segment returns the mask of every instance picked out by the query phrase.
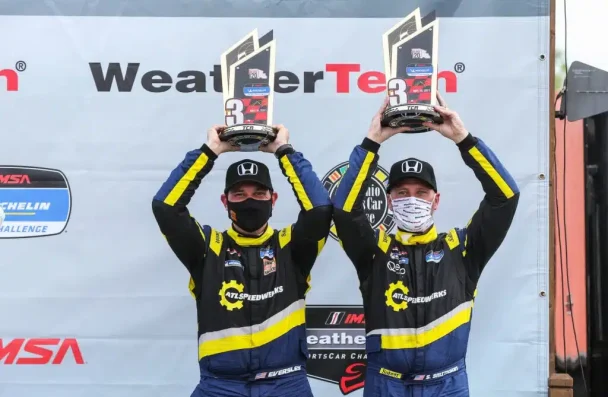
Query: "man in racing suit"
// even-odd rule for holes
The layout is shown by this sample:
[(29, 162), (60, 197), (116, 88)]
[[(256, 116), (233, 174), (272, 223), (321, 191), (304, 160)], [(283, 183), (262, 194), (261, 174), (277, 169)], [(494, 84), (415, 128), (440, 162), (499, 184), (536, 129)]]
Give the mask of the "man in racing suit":
[(383, 230), (373, 231), (364, 213), (362, 205), (370, 179), (376, 168), (380, 144), (390, 137), (406, 129), (381, 128), (380, 121), (386, 102), (374, 118), (367, 136), (351, 153), (348, 169), (334, 197), (334, 218), (337, 234), (346, 253), (356, 267), (364, 303), (366, 323), (366, 347), (368, 363), (364, 396), (416, 397), (469, 396), (465, 361), (473, 303), (480, 274), (505, 237), (515, 214), (519, 193), (517, 185), (492, 152), (481, 140), (468, 133), (456, 113), (442, 106), (436, 107), (444, 120), (444, 125), (425, 124), (456, 144), (466, 165), (473, 170), (485, 193), (479, 207), (466, 227), (452, 229), (445, 233), (437, 233), (432, 216), (440, 201), (433, 169), (428, 163), (412, 158), (397, 162), (391, 167), (387, 188), (389, 200), (398, 228), (396, 234), (387, 234)]
[(220, 231), (198, 222), (190, 215), (187, 206), (203, 178), (211, 171), (215, 159), (222, 153), (236, 149), (218, 139), (218, 134), (225, 126), (216, 126), (208, 131), (208, 141), (200, 149), (192, 150), (170, 175), (153, 199), (152, 206), (155, 218), (170, 247), (191, 275), (189, 289), (196, 301), (198, 324), (198, 355), (201, 378), (191, 397), (278, 397), (282, 396), (307, 397), (312, 395), (305, 368), (307, 353), (305, 319), (305, 295), (309, 287), (311, 269), (326, 240), (329, 231), (333, 209), (328, 194), (307, 160), (288, 144), (288, 130), (278, 125), (277, 140), (261, 149), (276, 154), (281, 169), (291, 185), (301, 209), (296, 223), (275, 231), (267, 224), (278, 196), (273, 189), (268, 168), (262, 162), (243, 160), (228, 166), (224, 194), (220, 197), (233, 224), (227, 231)]

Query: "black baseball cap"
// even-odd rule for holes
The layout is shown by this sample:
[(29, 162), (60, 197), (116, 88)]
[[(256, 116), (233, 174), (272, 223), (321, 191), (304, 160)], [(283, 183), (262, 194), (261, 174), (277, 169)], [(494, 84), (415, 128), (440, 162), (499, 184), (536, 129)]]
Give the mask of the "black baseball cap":
[(429, 163), (415, 158), (410, 158), (394, 163), (391, 167), (388, 180), (387, 191), (388, 192), (400, 182), (408, 178), (414, 178), (422, 181), (429, 185), (435, 191), (437, 191), (437, 183), (433, 168)]
[(273, 187), (271, 182), (270, 173), (268, 167), (263, 163), (248, 159), (244, 159), (230, 165), (227, 170), (226, 175), (226, 181), (224, 193), (226, 193), (234, 186), (242, 182), (250, 182), (257, 183), (273, 191)]

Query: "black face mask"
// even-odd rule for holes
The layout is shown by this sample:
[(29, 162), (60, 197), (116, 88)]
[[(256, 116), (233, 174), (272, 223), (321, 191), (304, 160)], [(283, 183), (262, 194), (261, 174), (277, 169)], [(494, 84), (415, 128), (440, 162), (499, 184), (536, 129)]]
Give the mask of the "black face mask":
[(257, 200), (250, 198), (240, 202), (227, 202), (227, 206), (229, 218), (240, 228), (247, 232), (253, 232), (259, 229), (267, 223), (272, 213), (272, 200)]

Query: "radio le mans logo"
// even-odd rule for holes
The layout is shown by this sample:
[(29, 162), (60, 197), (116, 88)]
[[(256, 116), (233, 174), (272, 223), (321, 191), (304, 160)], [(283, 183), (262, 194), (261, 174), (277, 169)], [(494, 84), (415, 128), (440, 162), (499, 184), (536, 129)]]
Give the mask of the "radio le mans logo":
[(52, 236), (62, 233), (68, 224), (71, 212), (71, 191), (66, 176), (60, 170), (36, 167), (17, 166), (0, 166), (0, 206), (5, 214), (5, 219), (0, 228), (0, 239)]
[(308, 356), (307, 365), (307, 372), (309, 377), (338, 385), (340, 391), (346, 395), (363, 388), (365, 379), (366, 360), (365, 345), (365, 324), (364, 311), (362, 305), (306, 305), (306, 311)]
[[(384, 168), (377, 166), (376, 170), (372, 176), (370, 184), (365, 194), (363, 201), (363, 209), (368, 220), (374, 229), (380, 229), (386, 232), (390, 232), (394, 225), (394, 217), (392, 212), (388, 206), (388, 201), (385, 186), (385, 182), (388, 177), (388, 173)], [(328, 191), (331, 198), (333, 199), (336, 193), (338, 187), (348, 167), (348, 160), (334, 167), (321, 179), (324, 186)], [(332, 220), (332, 225), (330, 231), (330, 235), (334, 240), (338, 240), (335, 226)]]

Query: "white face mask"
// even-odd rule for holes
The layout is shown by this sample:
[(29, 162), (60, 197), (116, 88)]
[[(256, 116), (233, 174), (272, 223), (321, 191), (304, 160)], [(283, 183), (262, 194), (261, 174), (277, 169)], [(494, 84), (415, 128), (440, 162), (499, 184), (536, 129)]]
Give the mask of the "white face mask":
[(411, 233), (419, 233), (424, 232), (430, 228), (433, 225), (434, 221), (432, 214), (432, 208), (433, 202), (414, 197), (408, 197), (404, 198), (400, 198), (392, 199), (392, 205), (396, 223), (399, 228)]

